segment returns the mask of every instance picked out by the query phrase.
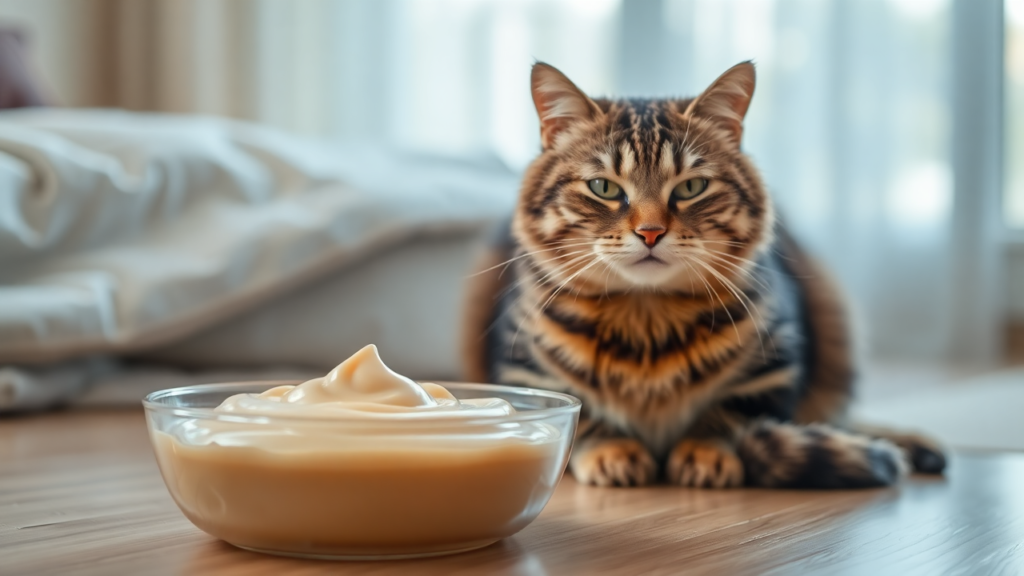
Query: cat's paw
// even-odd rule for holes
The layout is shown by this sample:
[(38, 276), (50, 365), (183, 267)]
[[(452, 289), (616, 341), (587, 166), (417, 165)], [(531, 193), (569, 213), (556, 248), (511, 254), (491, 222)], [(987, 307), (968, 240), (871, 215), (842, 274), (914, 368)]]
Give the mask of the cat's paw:
[(941, 474), (946, 467), (947, 463), (946, 457), (940, 447), (933, 441), (929, 438), (920, 436), (914, 436), (910, 442), (903, 446), (906, 452), (914, 471), (929, 474)]
[(941, 474), (946, 467), (947, 461), (943, 451), (935, 441), (925, 436), (914, 434), (905, 434), (888, 438), (902, 449), (911, 468), (916, 472), (931, 474)]
[(746, 430), (738, 440), (737, 451), (745, 466), (747, 483), (752, 486), (782, 488), (845, 489), (889, 486), (899, 481), (908, 472), (904, 452), (889, 440), (860, 434), (853, 434), (822, 424), (798, 425), (767, 420), (755, 424)]
[(570, 468), (576, 480), (582, 483), (600, 486), (640, 486), (652, 483), (656, 476), (656, 465), (653, 458), (645, 447), (637, 441), (632, 439), (619, 438), (595, 440), (586, 442), (574, 449), (570, 462)]
[(882, 439), (890, 441), (903, 451), (906, 462), (913, 471), (921, 473), (934, 474), (941, 474), (947, 466), (947, 459), (941, 446), (934, 440), (921, 434), (906, 432), (860, 424), (853, 428), (858, 432), (869, 437)]
[(742, 486), (744, 474), (743, 466), (736, 454), (725, 442), (713, 440), (697, 440), (687, 439), (679, 442), (669, 456), (666, 473), (670, 483), (693, 487), (725, 488)]

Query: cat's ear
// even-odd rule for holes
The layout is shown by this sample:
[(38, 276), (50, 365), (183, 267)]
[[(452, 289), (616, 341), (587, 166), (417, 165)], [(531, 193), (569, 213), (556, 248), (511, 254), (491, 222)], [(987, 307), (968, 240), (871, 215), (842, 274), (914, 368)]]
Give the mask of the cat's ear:
[(690, 103), (684, 114), (705, 117), (716, 121), (729, 130), (738, 146), (742, 136), (743, 121), (749, 107), (755, 86), (755, 69), (752, 62), (748, 61), (733, 66), (712, 83), (704, 92)]
[(538, 62), (532, 67), (531, 84), (533, 100), (541, 123), (541, 139), (543, 148), (547, 149), (551, 147), (557, 134), (577, 121), (593, 119), (602, 113), (599, 107), (562, 73), (555, 68), (542, 62)]

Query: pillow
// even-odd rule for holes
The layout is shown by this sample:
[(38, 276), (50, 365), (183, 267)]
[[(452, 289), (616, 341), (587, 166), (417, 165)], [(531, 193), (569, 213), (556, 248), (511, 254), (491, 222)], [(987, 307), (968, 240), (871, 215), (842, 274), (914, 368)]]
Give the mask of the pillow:
[(23, 33), (18, 29), (6, 27), (0, 27), (0, 109), (40, 106), (44, 106), (44, 99), (33, 75), (30, 71), (24, 49), (25, 42)]

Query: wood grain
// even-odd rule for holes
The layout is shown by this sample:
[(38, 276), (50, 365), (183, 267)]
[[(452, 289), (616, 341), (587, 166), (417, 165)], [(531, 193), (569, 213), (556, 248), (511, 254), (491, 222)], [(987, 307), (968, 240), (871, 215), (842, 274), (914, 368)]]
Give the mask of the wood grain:
[(914, 478), (899, 488), (840, 492), (743, 490), (707, 491), (669, 487), (626, 489), (584, 487), (566, 478), (539, 519), (515, 537), (478, 551), (451, 557), (413, 561), (338, 563), (283, 559), (235, 549), (200, 532), (181, 515), (166, 492), (155, 465), (141, 411), (67, 412), (0, 420), (0, 575), (70, 574), (393, 574), (860, 574), (1024, 574), (1024, 454), (956, 453), (947, 478)]

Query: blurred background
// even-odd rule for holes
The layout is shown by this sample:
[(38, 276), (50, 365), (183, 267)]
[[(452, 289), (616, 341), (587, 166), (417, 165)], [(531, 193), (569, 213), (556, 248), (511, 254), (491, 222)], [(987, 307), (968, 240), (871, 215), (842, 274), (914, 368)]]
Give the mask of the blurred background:
[[(752, 58), (758, 67), (758, 86), (747, 120), (744, 146), (760, 168), (792, 230), (839, 276), (859, 314), (868, 364), (866, 401), (884, 409), (895, 394), (996, 372), (1024, 403), (1024, 374), (1001, 368), (1024, 357), (1024, 41), (1024, 0), (77, 0), (0, 0), (0, 27), (20, 29), (24, 54), (38, 89), (38, 102), (61, 108), (100, 108), (224, 117), (257, 123), (303, 140), (331, 146), (363, 146), (516, 175), (539, 150), (538, 128), (528, 88), (529, 67), (537, 59), (556, 65), (589, 94), (615, 96), (694, 96), (730, 65)], [(1005, 403), (1009, 397), (985, 397), (984, 403)]]

